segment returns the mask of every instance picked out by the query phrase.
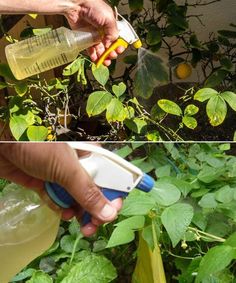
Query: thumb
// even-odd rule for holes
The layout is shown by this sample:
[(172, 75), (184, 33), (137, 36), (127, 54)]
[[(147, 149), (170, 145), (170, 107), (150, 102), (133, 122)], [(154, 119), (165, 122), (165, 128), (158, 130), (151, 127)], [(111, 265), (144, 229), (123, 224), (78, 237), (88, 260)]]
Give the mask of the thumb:
[(114, 220), (118, 212), (103, 195), (100, 190), (80, 164), (77, 156), (74, 150), (64, 143), (55, 143), (51, 144), (41, 143), (26, 143), (16, 144), (12, 144), (7, 144), (5, 152), (7, 152), (6, 158), (25, 173), (30, 176), (45, 181), (55, 182), (63, 187), (72, 195), (76, 202), (93, 216), (101, 221), (106, 222)]

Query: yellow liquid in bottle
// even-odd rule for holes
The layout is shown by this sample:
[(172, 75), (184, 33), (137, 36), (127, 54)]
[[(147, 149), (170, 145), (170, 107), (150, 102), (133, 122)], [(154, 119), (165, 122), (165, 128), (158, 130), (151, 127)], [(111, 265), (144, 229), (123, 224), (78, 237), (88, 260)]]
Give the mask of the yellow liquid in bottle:
[(20, 80), (33, 75), (43, 72), (68, 63), (76, 59), (80, 51), (85, 50), (101, 40), (98, 32), (93, 30), (90, 28), (85, 28), (77, 31), (73, 31), (63, 27), (53, 30), (48, 32), (48, 33), (30, 38), (7, 46), (5, 50), (8, 63), (15, 77)]
[[(33, 196), (31, 191), (25, 190), (24, 194), (28, 194), (24, 198), (19, 200), (19, 205), (16, 200), (22, 196), (22, 192), (17, 193), (16, 197), (14, 196), (8, 201), (0, 200), (0, 259), (0, 283), (7, 283), (28, 264), (34, 259), (40, 255), (50, 247), (55, 240), (60, 222), (60, 214), (51, 209), (37, 197)], [(10, 210), (3, 215), (1, 215), (2, 210)], [(10, 209), (10, 204), (12, 207), (12, 203), (17, 207), (14, 209)], [(23, 204), (26, 208), (25, 211), (22, 210)], [(32, 195), (33, 197), (33, 203), (32, 200)]]

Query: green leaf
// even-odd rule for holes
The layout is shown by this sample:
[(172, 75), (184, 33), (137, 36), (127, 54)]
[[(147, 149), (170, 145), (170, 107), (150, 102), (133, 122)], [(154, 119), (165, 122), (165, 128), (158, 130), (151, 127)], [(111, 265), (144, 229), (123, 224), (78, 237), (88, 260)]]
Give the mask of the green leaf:
[(46, 138), (48, 133), (48, 129), (46, 127), (42, 126), (29, 126), (27, 130), (27, 137), (28, 137), (30, 141), (44, 141)]
[(198, 203), (199, 205), (200, 206), (204, 208), (216, 208), (218, 203), (216, 202), (215, 198), (215, 194), (213, 193), (208, 193), (204, 195)]
[(10, 124), (9, 122), (10, 129), (12, 134), (16, 140), (19, 140), (20, 138), (28, 127), (28, 126), (33, 124), (34, 123), (29, 123), (29, 121), (27, 121), (27, 117), (24, 115), (12, 115), (12, 117), (10, 119)]
[(127, 157), (128, 155), (132, 153), (133, 150), (132, 149), (130, 146), (131, 145), (126, 144), (128, 145), (126, 145), (119, 149), (115, 151), (115, 153), (123, 158)]
[(139, 49), (138, 60), (138, 66), (136, 74), (135, 72), (134, 83), (134, 90), (136, 94), (137, 95), (142, 97), (146, 99), (150, 97), (153, 93), (153, 89), (161, 82), (162, 83), (166, 83), (168, 80), (168, 76), (167, 67), (163, 62), (163, 60), (154, 53), (151, 52), (145, 49)]
[(234, 38), (235, 40), (236, 36), (236, 31), (226, 30), (219, 30), (218, 32), (221, 36), (229, 38)]
[(51, 277), (47, 274), (39, 270), (33, 273), (33, 275), (30, 280), (27, 280), (26, 283), (53, 283), (53, 281)]
[(198, 90), (194, 96), (194, 99), (200, 101), (200, 102), (204, 102), (206, 100), (210, 99), (210, 98), (215, 96), (219, 93), (217, 91), (211, 88), (205, 88)]
[(227, 267), (233, 259), (234, 257), (234, 251), (232, 247), (223, 245), (222, 246), (218, 246), (211, 248), (203, 258), (201, 261), (198, 272), (196, 280), (197, 283), (203, 282), (201, 281), (209, 276), (213, 275)]
[(208, 87), (215, 87), (221, 84), (222, 82), (225, 78), (229, 72), (229, 71), (222, 69), (218, 70), (217, 70), (211, 74), (205, 82), (205, 86)]
[(129, 4), (129, 7), (131, 11), (140, 10), (143, 8), (143, 0), (128, 0)]
[(234, 192), (235, 190), (227, 185), (223, 187), (218, 190), (215, 194), (215, 199), (220, 202), (224, 203), (228, 203), (232, 201), (234, 198)]
[(184, 115), (187, 116), (191, 116), (196, 114), (197, 112), (198, 114), (199, 108), (193, 104), (189, 104), (189, 106), (188, 104), (184, 111)]
[(231, 70), (233, 68), (233, 64), (231, 60), (229, 58), (225, 57), (221, 58), (220, 57), (220, 61), (222, 68), (223, 68), (227, 70)]
[(85, 257), (81, 262), (75, 264), (67, 271), (66, 276), (61, 282), (62, 283), (73, 283), (71, 282), (88, 283), (92, 282), (101, 283), (108, 283), (115, 279), (117, 276), (115, 268), (109, 260), (102, 256), (94, 255), (93, 255)]
[(129, 196), (124, 200), (121, 212), (119, 213), (126, 216), (139, 215), (144, 215), (148, 214), (151, 209), (155, 206), (155, 201), (150, 195), (136, 190), (136, 191), (133, 192), (129, 194)]
[(107, 106), (106, 117), (106, 118), (109, 123), (119, 121), (121, 122), (125, 120), (126, 118), (126, 112), (123, 106), (122, 102), (120, 102), (117, 98), (113, 98)]
[(137, 62), (138, 58), (136, 54), (134, 55), (130, 55), (126, 56), (123, 58), (123, 62), (126, 64), (131, 64), (135, 65)]
[(230, 247), (236, 248), (236, 232), (235, 232), (229, 236), (223, 244), (227, 246), (232, 246)]
[(189, 129), (194, 129), (196, 128), (198, 124), (196, 119), (194, 117), (184, 116), (182, 119), (182, 121), (186, 127), (191, 128)]
[(112, 88), (113, 93), (118, 97), (119, 97), (125, 93), (126, 89), (126, 85), (122, 82), (121, 82), (117, 85), (113, 85)]
[(223, 98), (219, 95), (213, 97), (211, 97), (208, 102), (206, 107), (206, 111), (208, 116), (210, 120), (210, 124), (213, 126), (217, 126), (221, 124), (222, 124), (225, 119), (227, 112), (227, 107), (226, 103)]
[(27, 269), (22, 271), (16, 275), (14, 276), (10, 282), (14, 282), (21, 281), (27, 278), (31, 277), (36, 270), (32, 268), (27, 268)]
[(15, 82), (17, 82), (17, 81), (12, 72), (8, 64), (2, 63), (0, 63), (0, 76), (5, 77), (3, 78), (9, 79)]
[[(61, 238), (60, 242), (60, 246), (62, 250), (68, 253), (72, 253), (76, 239), (77, 238), (72, 235), (65, 235)], [(79, 246), (78, 245), (75, 247), (75, 251), (78, 251), (79, 250)]]
[(199, 180), (205, 183), (210, 183), (218, 178), (222, 171), (221, 172), (221, 167), (218, 171), (216, 168), (206, 165), (204, 165), (200, 171), (197, 176)]
[(46, 27), (44, 28), (32, 29), (32, 31), (35, 36), (39, 36), (47, 33), (53, 29), (50, 27)]
[(161, 109), (167, 113), (174, 115), (180, 116), (182, 115), (182, 111), (180, 107), (174, 102), (170, 100), (164, 99), (158, 100), (158, 105)]
[(109, 78), (109, 69), (105, 66), (102, 64), (98, 67), (94, 64), (92, 66), (92, 72), (95, 79), (104, 87), (107, 82)]
[(163, 179), (159, 179), (155, 184), (155, 186), (150, 193), (150, 194), (156, 202), (160, 205), (165, 206), (169, 206), (173, 204), (179, 200), (181, 195), (181, 194), (178, 188), (174, 185), (168, 182), (168, 180)]
[(146, 41), (148, 45), (153, 46), (161, 42), (161, 31), (159, 27), (157, 26), (152, 26), (148, 31), (146, 38)]
[(147, 122), (144, 120), (136, 117), (133, 119), (125, 120), (125, 124), (128, 128), (134, 132), (139, 134), (145, 130), (143, 129), (147, 126)]
[(82, 63), (84, 60), (83, 58), (79, 57), (63, 69), (63, 76), (70, 76), (74, 74), (82, 67)]
[(187, 229), (190, 224), (194, 214), (193, 212), (193, 208), (191, 205), (183, 203), (178, 203), (166, 208), (163, 212), (161, 216), (161, 220), (171, 240), (173, 247), (175, 247), (182, 238), (184, 235)]
[(107, 247), (108, 248), (128, 243), (134, 240), (135, 234), (134, 235), (135, 230), (137, 230), (143, 228), (145, 220), (144, 216), (133, 216), (129, 218), (122, 221), (115, 225), (117, 226), (113, 231), (111, 236), (108, 242)]
[(226, 91), (220, 94), (220, 95), (229, 105), (235, 112), (236, 110), (236, 93), (230, 91)]
[(112, 100), (112, 96), (109, 92), (105, 91), (98, 91), (91, 93), (88, 99), (86, 109), (88, 116), (94, 116), (100, 114), (106, 109), (108, 105), (111, 101)]
[(77, 237), (80, 233), (80, 226), (78, 221), (74, 216), (70, 223), (68, 229), (71, 235), (75, 237)]

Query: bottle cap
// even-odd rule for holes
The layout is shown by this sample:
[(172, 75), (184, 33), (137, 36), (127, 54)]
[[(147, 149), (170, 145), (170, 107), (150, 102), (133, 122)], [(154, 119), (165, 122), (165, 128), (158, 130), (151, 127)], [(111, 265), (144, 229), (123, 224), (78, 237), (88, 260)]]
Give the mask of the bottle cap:
[(75, 201), (71, 195), (62, 187), (56, 183), (46, 182), (45, 183), (45, 188), (50, 198), (59, 206), (63, 208), (68, 208), (72, 206), (75, 202)]
[(137, 186), (137, 188), (145, 192), (149, 192), (154, 186), (154, 179), (150, 176), (148, 174), (144, 173), (142, 178), (141, 180)]

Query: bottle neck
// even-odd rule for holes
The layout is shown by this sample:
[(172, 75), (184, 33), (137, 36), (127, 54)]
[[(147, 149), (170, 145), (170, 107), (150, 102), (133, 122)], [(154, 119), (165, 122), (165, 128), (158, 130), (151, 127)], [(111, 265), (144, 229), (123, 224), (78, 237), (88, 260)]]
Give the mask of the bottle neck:
[(88, 27), (81, 28), (78, 30), (73, 30), (74, 39), (74, 43), (79, 50), (80, 51), (85, 50), (90, 47), (100, 42), (101, 42), (102, 38), (102, 33), (101, 33), (93, 27), (90, 26), (86, 26)]

